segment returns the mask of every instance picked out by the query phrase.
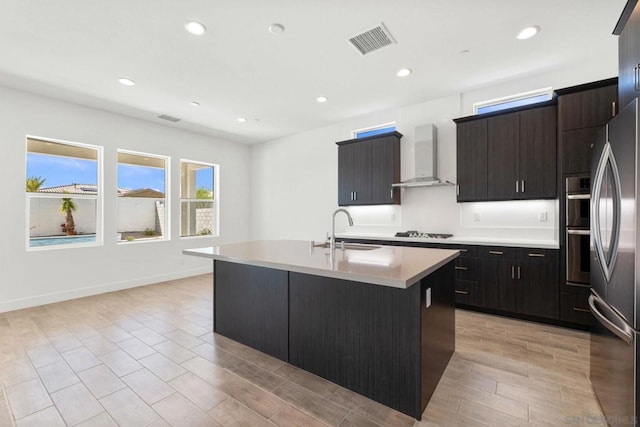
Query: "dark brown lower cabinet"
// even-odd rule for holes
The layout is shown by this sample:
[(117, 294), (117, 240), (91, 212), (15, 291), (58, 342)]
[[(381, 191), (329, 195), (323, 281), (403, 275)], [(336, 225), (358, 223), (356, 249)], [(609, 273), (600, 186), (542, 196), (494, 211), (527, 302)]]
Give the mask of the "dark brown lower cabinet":
[[(515, 314), (550, 320), (558, 320), (574, 323), (589, 324), (590, 315), (583, 306), (586, 302), (586, 296), (581, 300), (574, 292), (560, 291), (559, 250), (553, 249), (519, 248), (511, 247), (470, 245), (393, 241), (374, 241), (363, 239), (344, 239), (349, 241), (382, 245), (401, 245), (460, 250), (460, 255), (455, 262), (455, 291), (456, 304), (466, 308), (474, 308), (494, 310), (507, 314)], [(564, 308), (573, 303), (572, 308)]]
[(575, 286), (563, 284), (560, 297), (561, 299), (561, 311), (560, 316), (561, 320), (587, 326), (593, 325), (594, 318), (590, 310), (588, 303), (588, 298), (590, 294), (590, 288), (587, 286)]
[[(214, 266), (214, 328), (215, 332), (274, 356), (419, 420), (455, 349), (455, 326), (454, 261), (450, 262), (408, 288), (403, 289), (227, 262), (216, 260)], [(427, 308), (427, 294), (431, 302)]]
[(559, 279), (558, 250), (549, 250), (525, 248), (497, 247), (485, 247), (480, 250), (480, 270), (481, 274), (479, 284), (480, 306), (491, 309), (556, 320), (559, 319)]
[(515, 312), (516, 308), (516, 289), (513, 285), (513, 279), (515, 275), (514, 260), (515, 262), (515, 248), (495, 247), (488, 246), (480, 248), (480, 263), (479, 296), (480, 306), (486, 308), (505, 311)]
[(559, 257), (558, 250), (549, 250), (522, 248), (518, 250), (518, 273), (516, 277), (516, 313), (552, 319), (559, 319)]

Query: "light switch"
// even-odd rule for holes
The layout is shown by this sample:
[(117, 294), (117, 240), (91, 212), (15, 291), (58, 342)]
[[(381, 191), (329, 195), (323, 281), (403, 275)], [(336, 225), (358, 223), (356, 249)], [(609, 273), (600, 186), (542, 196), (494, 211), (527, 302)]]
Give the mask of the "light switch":
[(429, 308), (431, 305), (431, 288), (427, 288), (426, 291), (426, 308)]

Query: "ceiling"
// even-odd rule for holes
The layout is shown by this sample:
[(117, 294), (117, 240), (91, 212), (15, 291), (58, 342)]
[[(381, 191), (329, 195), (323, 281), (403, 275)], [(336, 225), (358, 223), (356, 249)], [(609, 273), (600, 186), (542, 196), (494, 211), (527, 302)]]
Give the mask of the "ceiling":
[[(408, 105), (582, 62), (617, 49), (617, 39), (611, 33), (627, 0), (217, 0), (58, 0), (4, 0), (0, 2), (0, 85), (14, 87), (114, 112), (243, 143), (258, 143), (368, 113)], [(348, 38), (383, 22), (398, 43), (363, 56), (347, 42)], [(209, 30), (201, 37), (187, 33), (183, 25), (192, 19), (203, 23)], [(514, 36), (528, 25), (539, 25), (542, 31), (532, 39), (521, 41)], [(278, 22), (286, 28), (280, 36), (271, 34), (267, 27)], [(397, 78), (396, 71), (404, 66), (414, 70), (408, 78)], [(119, 77), (129, 77), (138, 83), (130, 88), (117, 83)], [(175, 124), (156, 118), (162, 114), (182, 119)], [(327, 103), (316, 103), (317, 96), (328, 96)], [(200, 103), (199, 108), (188, 105), (192, 100)], [(238, 116), (249, 119), (244, 124), (237, 121)]]

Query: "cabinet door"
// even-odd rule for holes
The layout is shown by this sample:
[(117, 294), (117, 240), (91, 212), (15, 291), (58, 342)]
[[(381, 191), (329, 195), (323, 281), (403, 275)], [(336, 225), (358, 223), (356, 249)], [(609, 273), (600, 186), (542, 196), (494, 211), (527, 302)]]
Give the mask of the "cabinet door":
[(371, 166), (372, 145), (371, 141), (364, 141), (362, 142), (346, 144), (339, 146), (338, 188), (339, 198), (339, 205), (343, 206), (348, 205), (356, 205), (371, 204), (371, 182), (372, 164)]
[(584, 173), (588, 175), (590, 171), (593, 148), (597, 135), (601, 128), (599, 127), (588, 128), (563, 131), (559, 133), (560, 155), (560, 166), (562, 174), (567, 174)]
[(371, 196), (372, 152), (372, 141), (366, 141), (366, 142), (350, 144), (355, 148), (353, 163), (354, 200), (353, 204), (357, 205), (370, 204)]
[(558, 116), (559, 118), (558, 127), (560, 131), (564, 131), (578, 129), (603, 126), (612, 118), (615, 113), (613, 103), (617, 101), (617, 85), (610, 85), (562, 95), (558, 99)]
[(557, 154), (556, 143), (556, 106), (548, 106), (520, 112), (519, 135), (519, 179), (520, 183), (518, 197), (524, 199), (555, 198), (557, 193), (556, 178), (556, 158)]
[(370, 204), (385, 204), (400, 203), (400, 190), (391, 188), (392, 183), (400, 181), (400, 140), (395, 135), (370, 141), (371, 147), (371, 191)]
[(516, 297), (514, 283), (515, 268), (513, 268), (515, 256), (515, 249), (503, 247), (481, 247), (479, 251), (480, 261), (480, 280), (478, 286), (479, 290), (478, 293), (480, 306), (492, 309), (515, 312), (516, 304)]
[(640, 2), (635, 8), (619, 38), (619, 72), (618, 91), (620, 107), (621, 111), (627, 104), (640, 95)]
[(519, 138), (520, 134), (519, 129), (519, 115), (515, 113), (494, 117), (487, 119), (488, 133), (487, 140), (488, 152), (487, 191), (489, 200), (501, 200), (514, 199), (519, 196), (519, 191), (516, 191), (516, 186), (518, 179), (518, 154)]
[(552, 319), (559, 319), (559, 287), (558, 250), (521, 249), (519, 256), (519, 261), (516, 266), (516, 311), (521, 314), (532, 315)]
[(481, 119), (479, 120), (457, 123), (457, 177), (458, 193), (457, 202), (487, 200), (487, 119)]
[(353, 144), (346, 144), (338, 147), (338, 204), (341, 206), (353, 205), (354, 171), (353, 165), (355, 156), (355, 148)]

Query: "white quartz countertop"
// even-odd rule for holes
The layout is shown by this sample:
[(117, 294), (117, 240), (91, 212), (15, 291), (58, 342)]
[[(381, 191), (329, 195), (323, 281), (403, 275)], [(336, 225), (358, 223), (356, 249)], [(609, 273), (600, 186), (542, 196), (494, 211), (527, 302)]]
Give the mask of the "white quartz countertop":
[(392, 235), (351, 234), (345, 233), (343, 234), (337, 234), (335, 237), (348, 239), (378, 240), (412, 242), (443, 244), (455, 244), (470, 245), (493, 246), (522, 247), (544, 249), (559, 249), (559, 242), (555, 240), (521, 239), (498, 238), (454, 236), (446, 239), (397, 237)]
[(347, 249), (343, 250), (338, 247), (331, 255), (329, 248), (314, 247), (313, 242), (292, 240), (266, 240), (262, 241), (253, 241), (210, 247), (183, 250), (183, 254), (204, 257), (212, 259), (283, 270), (406, 289), (427, 275), (459, 256), (458, 250), (387, 246), (377, 246), (370, 250), (363, 250), (371, 245), (347, 245)]

